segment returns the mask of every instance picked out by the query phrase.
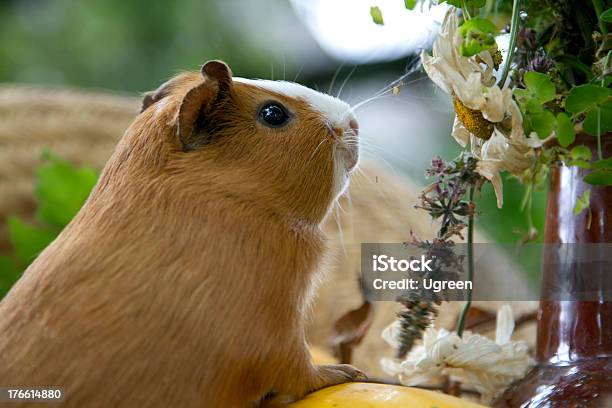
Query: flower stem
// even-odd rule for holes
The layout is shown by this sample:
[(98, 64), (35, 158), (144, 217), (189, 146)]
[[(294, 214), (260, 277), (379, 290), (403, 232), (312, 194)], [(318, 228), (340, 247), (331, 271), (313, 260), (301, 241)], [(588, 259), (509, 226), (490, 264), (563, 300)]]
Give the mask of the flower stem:
[[(597, 150), (599, 160), (603, 159), (601, 140), (602, 136), (601, 127), (601, 109), (597, 107), (597, 146), (598, 152)], [(605, 88), (605, 73), (609, 65), (611, 56), (612, 55), (612, 51), (609, 51), (606, 57), (603, 65), (602, 74), (601, 86)]]
[(464, 19), (467, 20), (471, 19), (471, 17), (465, 0), (462, 0), (462, 6), (463, 4), (462, 11), (464, 15)]
[(602, 136), (601, 127), (601, 110), (598, 106), (597, 109), (597, 147), (598, 159), (601, 160), (603, 159), (602, 150), (601, 140)]
[[(597, 156), (599, 160), (603, 159), (603, 155), (601, 151), (601, 108), (597, 107), (597, 122)], [(606, 69), (608, 69), (608, 65), (610, 62), (610, 54), (612, 54), (612, 51), (608, 51), (608, 55), (606, 55), (606, 60), (605, 58), (604, 63), (601, 76), (602, 76), (601, 82), (601, 86), (604, 87), (606, 86)]]
[(528, 226), (527, 227), (528, 233), (534, 228), (533, 224), (532, 213), (532, 196), (534, 181), (530, 181), (526, 186), (525, 194), (522, 205), (521, 210), (526, 212), (526, 217)]
[[(474, 228), (474, 214), (472, 210), (468, 218), (467, 248), (468, 270), (468, 280), (473, 283), (474, 271), (474, 256), (473, 252)], [(458, 321), (457, 328), (457, 336), (462, 337), (468, 313), (471, 306), (472, 298), (472, 289), (467, 289), (467, 299)], [(470, 185), (469, 192), (469, 201), (472, 205), (474, 197), (474, 187)]]
[(511, 67), (514, 56), (516, 45), (518, 31), (520, 23), (519, 21), (520, 11), (520, 0), (514, 0), (513, 4), (510, 36), (509, 47), (506, 59), (502, 76), (498, 84), (501, 89), (505, 83)]

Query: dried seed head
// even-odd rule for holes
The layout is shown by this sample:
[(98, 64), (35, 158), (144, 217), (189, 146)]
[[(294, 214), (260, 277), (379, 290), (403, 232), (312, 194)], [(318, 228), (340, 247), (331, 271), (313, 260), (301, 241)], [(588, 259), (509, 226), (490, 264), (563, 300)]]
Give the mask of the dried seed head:
[(469, 132), (480, 139), (487, 140), (491, 137), (494, 127), (493, 123), (485, 119), (480, 111), (468, 108), (453, 94), (453, 102), (456, 114), (461, 122)]

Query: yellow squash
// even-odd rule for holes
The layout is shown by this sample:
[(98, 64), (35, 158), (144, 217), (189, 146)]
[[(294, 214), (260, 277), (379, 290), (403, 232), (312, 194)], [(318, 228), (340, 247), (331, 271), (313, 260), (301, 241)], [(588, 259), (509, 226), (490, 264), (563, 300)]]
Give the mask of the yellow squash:
[(349, 383), (323, 389), (313, 393), (301, 400), (290, 405), (291, 408), (484, 408), (483, 406), (454, 397), (437, 392), (414, 388), (399, 386), (369, 383)]

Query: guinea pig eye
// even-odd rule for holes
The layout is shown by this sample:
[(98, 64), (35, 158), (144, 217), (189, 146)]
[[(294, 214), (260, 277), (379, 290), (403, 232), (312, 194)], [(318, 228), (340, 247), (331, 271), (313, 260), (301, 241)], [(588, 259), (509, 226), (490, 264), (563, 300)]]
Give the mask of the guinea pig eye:
[(269, 127), (280, 127), (285, 125), (289, 121), (290, 117), (286, 110), (280, 103), (276, 102), (269, 102), (264, 105), (260, 110), (258, 117), (260, 121), (265, 125)]

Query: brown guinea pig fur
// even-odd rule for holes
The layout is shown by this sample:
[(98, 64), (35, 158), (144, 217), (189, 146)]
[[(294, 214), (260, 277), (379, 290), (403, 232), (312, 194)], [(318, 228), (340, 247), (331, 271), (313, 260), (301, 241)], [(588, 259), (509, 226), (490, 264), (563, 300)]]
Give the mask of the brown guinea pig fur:
[(357, 124), (348, 104), (294, 83), (233, 78), (230, 69), (221, 61), (208, 61), (199, 72), (182, 73), (144, 97), (143, 110), (123, 136), (84, 207), (59, 236), (32, 264), (0, 304), (0, 387), (62, 387), (65, 392), (64, 407), (253, 407), (267, 403), (266, 396), (277, 395), (276, 401), (298, 398), (318, 388), (364, 378), (363, 373), (349, 365), (314, 366), (305, 341), (304, 322), (327, 246), (320, 225), (347, 182), (358, 158)]

